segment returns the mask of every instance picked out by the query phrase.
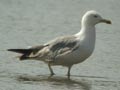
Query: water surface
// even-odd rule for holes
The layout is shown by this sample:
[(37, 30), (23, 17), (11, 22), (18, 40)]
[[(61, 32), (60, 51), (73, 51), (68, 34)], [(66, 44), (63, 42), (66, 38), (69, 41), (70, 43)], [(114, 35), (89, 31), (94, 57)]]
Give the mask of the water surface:
[[(120, 89), (120, 56), (120, 28), (119, 30), (120, 13), (119, 8), (120, 4), (119, 0), (109, 0), (104, 1), (98, 0), (53, 0), (14, 0), (0, 0), (0, 58), (0, 90), (39, 90), (62, 90), (60, 89), (69, 90), (115, 90)], [(67, 73), (67, 68), (63, 67), (53, 67), (56, 74), (53, 78), (49, 78), (49, 71), (47, 65), (42, 62), (36, 61), (24, 61), (22, 62), (13, 57), (18, 54), (8, 52), (3, 50), (10, 48), (25, 48), (28, 46), (43, 44), (52, 39), (59, 36), (72, 34), (77, 33), (80, 29), (80, 21), (84, 13), (89, 10), (95, 10), (101, 13), (103, 17), (112, 21), (112, 25), (100, 24), (96, 26), (97, 30), (96, 29), (97, 36), (96, 43), (96, 47), (94, 52), (92, 56), (84, 62), (80, 64), (74, 65), (71, 71), (72, 77), (71, 75), (71, 80), (67, 80), (66, 71)]]

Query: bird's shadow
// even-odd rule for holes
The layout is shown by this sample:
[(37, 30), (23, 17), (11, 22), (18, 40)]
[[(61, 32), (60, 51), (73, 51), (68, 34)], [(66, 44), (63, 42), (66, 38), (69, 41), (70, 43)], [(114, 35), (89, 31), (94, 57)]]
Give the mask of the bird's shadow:
[(32, 84), (36, 82), (39, 83), (43, 83), (41, 82), (48, 83), (53, 86), (55, 87), (56, 85), (56, 89), (58, 87), (67, 87), (69, 89), (73, 88), (73, 90), (77, 88), (77, 89), (81, 89), (82, 87), (82, 90), (90, 90), (91, 86), (89, 82), (90, 81), (81, 80), (77, 79), (79, 80), (75, 79), (69, 79), (65, 77), (57, 76), (50, 77), (47, 75), (40, 75), (36, 76), (24, 75), (19, 75), (17, 78), (18, 81), (23, 82), (32, 83)]

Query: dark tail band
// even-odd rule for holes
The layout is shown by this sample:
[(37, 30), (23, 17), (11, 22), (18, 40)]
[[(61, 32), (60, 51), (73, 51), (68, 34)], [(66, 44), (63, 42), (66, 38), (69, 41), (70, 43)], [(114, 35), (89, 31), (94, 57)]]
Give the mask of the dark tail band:
[(10, 51), (23, 54), (29, 54), (33, 51), (30, 49), (8, 49), (8, 51)]
[(32, 51), (31, 49), (8, 49), (8, 51), (10, 51), (22, 54), (19, 58), (21, 60), (29, 59), (29, 56)]

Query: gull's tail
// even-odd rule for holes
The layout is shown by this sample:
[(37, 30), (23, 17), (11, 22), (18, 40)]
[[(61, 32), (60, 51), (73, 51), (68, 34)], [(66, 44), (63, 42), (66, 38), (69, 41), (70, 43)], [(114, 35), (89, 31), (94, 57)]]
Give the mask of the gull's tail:
[(39, 51), (45, 47), (45, 45), (38, 45), (40, 46), (36, 46), (26, 49), (7, 49), (7, 51), (10, 51), (14, 52), (22, 54), (20, 55), (22, 56), (18, 56), (18, 58), (21, 60), (32, 59), (36, 57), (39, 53)]
[(30, 57), (30, 54), (34, 51), (31, 49), (8, 49), (8, 51), (10, 51), (22, 54), (21, 56), (18, 56), (20, 60), (30, 59), (29, 55)]

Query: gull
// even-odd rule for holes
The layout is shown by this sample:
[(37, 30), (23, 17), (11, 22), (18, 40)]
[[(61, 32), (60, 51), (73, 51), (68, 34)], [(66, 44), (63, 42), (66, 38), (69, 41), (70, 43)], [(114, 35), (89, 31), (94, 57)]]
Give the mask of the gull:
[(75, 64), (76, 64), (80, 63), (84, 61), (93, 53), (95, 46), (96, 32), (95, 25), (99, 23), (102, 23), (111, 24), (111, 21), (103, 18), (97, 11), (91, 10), (89, 11), (87, 11), (83, 16), (81, 22), (81, 29), (77, 34), (64, 36), (56, 38), (57, 39), (52, 40), (49, 42), (42, 45), (37, 46), (33, 46), (29, 48), (23, 49), (8, 49), (8, 51), (16, 52), (21, 54), (22, 55), (18, 56), (20, 60), (29, 60), (33, 59), (35, 60), (42, 61), (48, 64), (49, 69), (52, 77), (54, 74), (52, 67), (52, 66), (56, 65), (60, 65), (63, 66), (68, 67), (68, 70), (67, 75), (70, 80), (70, 75), (71, 67)]

